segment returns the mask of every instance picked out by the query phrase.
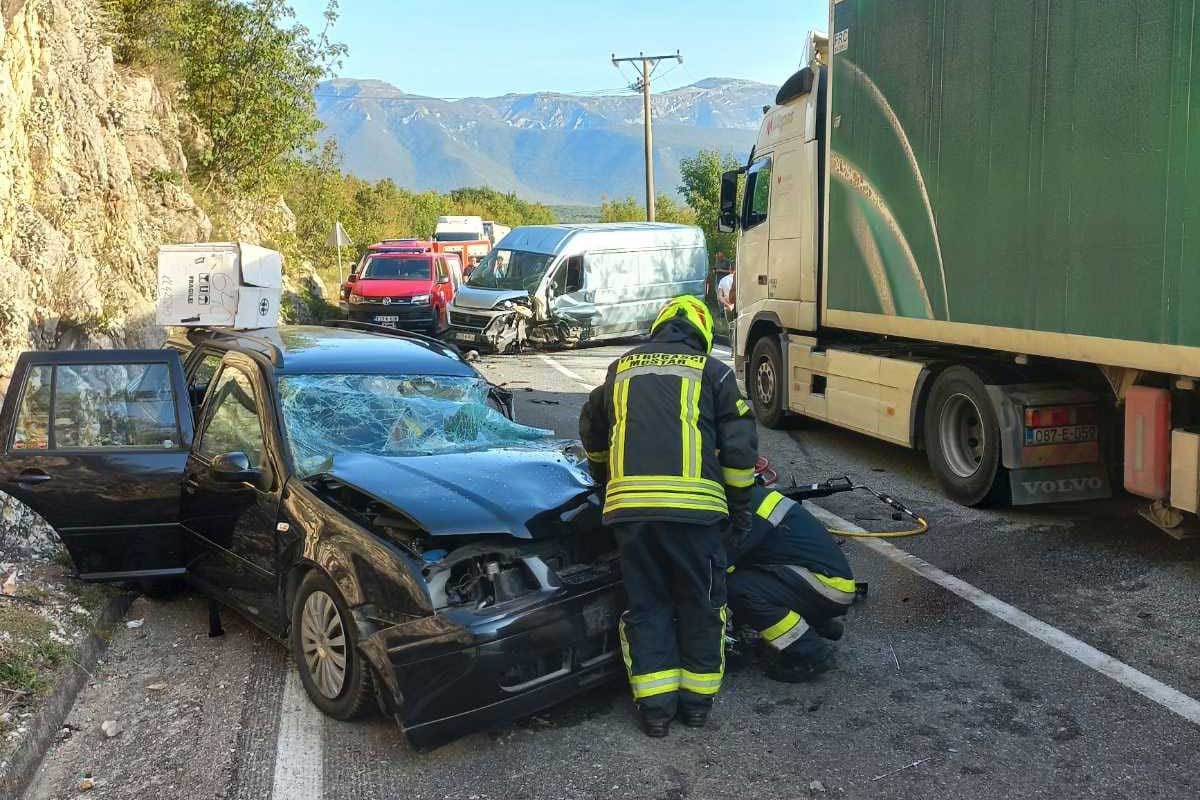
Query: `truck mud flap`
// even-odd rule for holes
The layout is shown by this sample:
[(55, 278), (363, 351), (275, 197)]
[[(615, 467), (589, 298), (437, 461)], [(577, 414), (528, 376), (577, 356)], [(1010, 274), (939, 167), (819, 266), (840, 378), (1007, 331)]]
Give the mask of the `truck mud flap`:
[(1010, 470), (1009, 475), (1011, 486), (1012, 505), (1020, 506), (1060, 502), (1106, 499), (1112, 496), (1111, 485), (1106, 467), (1102, 463), (1073, 465)]

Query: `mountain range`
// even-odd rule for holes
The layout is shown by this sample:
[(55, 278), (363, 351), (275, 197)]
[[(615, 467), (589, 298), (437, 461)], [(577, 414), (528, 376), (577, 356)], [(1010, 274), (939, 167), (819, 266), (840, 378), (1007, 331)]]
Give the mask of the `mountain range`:
[[(485, 186), (516, 193), (524, 199), (561, 204), (598, 204), (602, 199), (641, 195), (644, 190), (642, 99), (640, 94), (585, 96), (548, 92), (450, 100), (408, 94), (385, 81), (338, 79), (321, 83), (314, 92), (318, 115), (325, 126), (321, 136), (337, 140), (347, 171), (368, 179), (390, 178), (405, 188), (445, 190), (467, 186)], [(711, 78), (653, 96), (656, 189), (671, 195), (679, 183), (679, 161), (702, 148), (720, 150), (744, 159), (754, 141), (763, 106), (772, 103), (777, 87), (741, 79)]]

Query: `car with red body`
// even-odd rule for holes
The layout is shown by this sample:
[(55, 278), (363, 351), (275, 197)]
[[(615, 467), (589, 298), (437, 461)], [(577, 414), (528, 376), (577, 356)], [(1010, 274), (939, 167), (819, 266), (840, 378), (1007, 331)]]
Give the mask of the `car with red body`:
[(447, 308), (462, 280), (462, 266), (457, 256), (436, 252), (426, 243), (415, 240), (372, 244), (343, 289), (350, 319), (395, 328), (439, 334), (448, 325)]

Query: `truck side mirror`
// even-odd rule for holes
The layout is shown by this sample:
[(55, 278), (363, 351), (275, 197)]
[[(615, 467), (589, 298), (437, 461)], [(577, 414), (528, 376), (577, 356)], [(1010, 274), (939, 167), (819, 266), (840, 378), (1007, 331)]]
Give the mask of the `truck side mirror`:
[(729, 233), (735, 231), (738, 226), (737, 199), (738, 178), (746, 170), (742, 169), (728, 171), (722, 174), (721, 179), (719, 213), (717, 224), (718, 231), (722, 233)]

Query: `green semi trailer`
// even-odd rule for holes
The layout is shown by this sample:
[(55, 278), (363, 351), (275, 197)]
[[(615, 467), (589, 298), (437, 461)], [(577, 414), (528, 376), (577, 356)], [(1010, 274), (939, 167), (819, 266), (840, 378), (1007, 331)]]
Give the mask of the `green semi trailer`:
[(1148, 516), (1173, 533), (1186, 528), (1200, 505), (1200, 316), (1187, 301), (1200, 299), (1200, 109), (1200, 0), (894, 0), (833, 0), (829, 36), (811, 35), (804, 67), (787, 81), (764, 118), (749, 163), (722, 181), (721, 226), (739, 230), (734, 355), (760, 419), (773, 426), (791, 414), (810, 416), (927, 452), (931, 467), (950, 496), (966, 504), (1034, 503), (1107, 497), (1116, 483), (1152, 501)]

